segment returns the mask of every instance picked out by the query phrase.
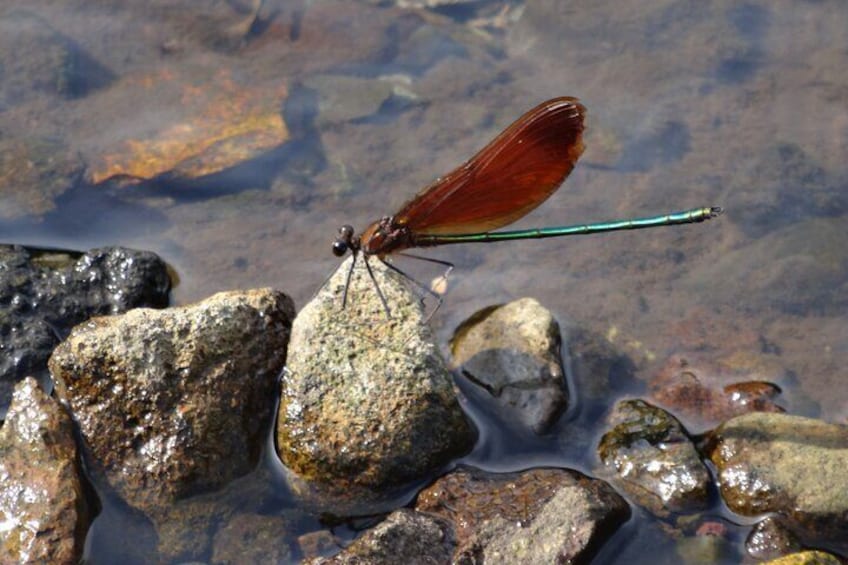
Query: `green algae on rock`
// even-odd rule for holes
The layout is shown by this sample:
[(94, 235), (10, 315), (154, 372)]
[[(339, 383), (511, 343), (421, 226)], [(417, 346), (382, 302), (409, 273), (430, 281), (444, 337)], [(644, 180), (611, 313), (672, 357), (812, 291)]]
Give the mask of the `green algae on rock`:
[(345, 309), (341, 305), (351, 259), (343, 263), (311, 302), (305, 306), (294, 322), (282, 390), (276, 433), (278, 453), (289, 470), (293, 488), (306, 499), (312, 499), (318, 506), (343, 513), (382, 498), (385, 491), (423, 478), (472, 448), (477, 434), (462, 411), (454, 393), (452, 379), (425, 323), (420, 300), (400, 277), (377, 261), (371, 261), (374, 275), (392, 311), (389, 318), (360, 257), (351, 279)]

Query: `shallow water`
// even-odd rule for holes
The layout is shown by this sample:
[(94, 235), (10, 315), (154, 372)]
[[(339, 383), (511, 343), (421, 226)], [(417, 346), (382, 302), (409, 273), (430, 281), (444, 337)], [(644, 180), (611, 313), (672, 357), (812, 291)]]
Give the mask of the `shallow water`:
[[(562, 189), (515, 227), (550, 226), (654, 214), (699, 206), (722, 205), (727, 214), (705, 224), (566, 239), (448, 247), (427, 252), (457, 265), (443, 306), (432, 321), (443, 344), (457, 324), (481, 307), (532, 295), (558, 316), (605, 336), (635, 363), (639, 376), (648, 377), (674, 352), (697, 352), (724, 359), (763, 359), (784, 369), (784, 393), (793, 412), (844, 422), (848, 417), (846, 310), (848, 306), (848, 50), (848, 10), (842, 2), (793, 0), (701, 3), (660, 0), (644, 3), (477, 2), (435, 10), (401, 9), (386, 3), (268, 0), (255, 12), (246, 4), (186, 1), (126, 2), (7, 0), (0, 10), (0, 28), (23, 34), (34, 48), (15, 51), (0, 68), (0, 140), (38, 140), (40, 150), (84, 163), (85, 174), (55, 184), (6, 182), (0, 196), (0, 238), (6, 242), (65, 248), (123, 245), (159, 252), (180, 276), (174, 302), (187, 303), (224, 289), (275, 286), (303, 305), (339, 262), (329, 251), (339, 225), (349, 222), (359, 228), (396, 209), (421, 188), (470, 156), (519, 115), (547, 97), (576, 95), (589, 109), (587, 151)], [(129, 141), (149, 138), (210, 108), (223, 116), (239, 113), (225, 104), (242, 98), (247, 108), (270, 103), (284, 119), (286, 141), (220, 173), (198, 178), (134, 183), (99, 180), (105, 156), (126, 155)], [(510, 443), (491, 428), (468, 462), (493, 470), (559, 464), (591, 471), (600, 407), (581, 408), (563, 421), (558, 439)], [(617, 562), (633, 562), (652, 526), (646, 518), (619, 535)], [(588, 436), (568, 441), (569, 426)], [(615, 562), (607, 549), (602, 562)]]

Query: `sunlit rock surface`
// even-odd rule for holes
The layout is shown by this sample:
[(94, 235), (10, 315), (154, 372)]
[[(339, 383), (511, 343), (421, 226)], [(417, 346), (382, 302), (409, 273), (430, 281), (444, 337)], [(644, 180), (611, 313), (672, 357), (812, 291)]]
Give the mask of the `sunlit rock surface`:
[(279, 455), (291, 472), (294, 489), (324, 508), (343, 513), (376, 502), (393, 488), (421, 479), (470, 449), (477, 435), (458, 404), (449, 373), (426, 324), (419, 299), (403, 280), (372, 257), (371, 268), (390, 309), (389, 317), (360, 256), (348, 292), (346, 308), (342, 309), (342, 297), (350, 264), (346, 261), (298, 316), (293, 326), (286, 373), (283, 380), (276, 435)]
[(559, 469), (538, 469), (515, 473), (495, 474), (472, 469), (460, 469), (441, 478), (419, 494), (415, 509), (444, 517), (453, 524), (458, 547), (454, 557), (454, 562), (517, 563), (556, 563), (589, 562), (594, 552), (630, 517), (630, 508), (610, 485), (600, 480), (589, 478), (575, 471)]
[(718, 470), (721, 495), (730, 509), (742, 515), (754, 515), (767, 512), (778, 512), (800, 527), (812, 538), (831, 539), (845, 544), (848, 528), (848, 426), (832, 424), (819, 420), (781, 414), (751, 413), (731, 419), (719, 427), (711, 436), (709, 455)]
[(288, 296), (270, 289), (220, 293), (193, 305), (165, 310), (137, 309), (121, 316), (96, 318), (76, 327), (50, 358), (50, 370), (56, 381), (56, 393), (72, 410), (91, 455), (91, 473), (121, 495), (130, 504), (155, 517), (179, 499), (219, 489), (232, 480), (251, 471), (257, 463), (273, 411), (275, 385), (283, 367), (294, 308)]
[(507, 426), (518, 422), (537, 433), (546, 432), (567, 407), (568, 397), (560, 354), (562, 339), (559, 326), (551, 313), (534, 299), (524, 298), (504, 305), (488, 308), (475, 313), (457, 329), (451, 343), (452, 362), (476, 392), (480, 401), (493, 407)]
[(90, 517), (83, 490), (71, 418), (63, 408), (40, 389), (34, 379), (28, 377), (16, 386), (11, 406), (0, 433), (0, 563), (38, 563), (79, 564)]
[(679, 422), (668, 412), (637, 399), (618, 402), (607, 420), (612, 427), (601, 439), (598, 449), (600, 459), (616, 479), (617, 483), (635, 500), (649, 508), (656, 514), (663, 515), (673, 512), (701, 510), (707, 507), (710, 476), (692, 442)]
[(306, 562), (311, 565), (355, 565), (365, 563), (449, 563), (455, 546), (450, 523), (442, 518), (408, 509), (400, 509), (392, 513), (382, 522), (366, 532), (341, 552), (330, 558), (319, 558), (311, 559)]

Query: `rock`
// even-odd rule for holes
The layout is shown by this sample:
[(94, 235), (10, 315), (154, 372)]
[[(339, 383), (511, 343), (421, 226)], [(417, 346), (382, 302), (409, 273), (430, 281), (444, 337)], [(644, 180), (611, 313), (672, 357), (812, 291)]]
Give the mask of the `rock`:
[(831, 424), (818, 420), (782, 414), (752, 413), (736, 417), (724, 423), (712, 434), (707, 451), (718, 470), (721, 494), (728, 507), (735, 512), (747, 516), (771, 512), (776, 512), (788, 518), (796, 531), (798, 526), (811, 538), (845, 541), (848, 530), (848, 448), (848, 426)]
[(265, 81), (261, 84), (243, 84), (241, 75), (228, 68), (221, 68), (214, 72), (197, 73), (194, 69), (164, 63), (152, 71), (125, 76), (100, 98), (98, 107), (107, 107), (120, 119), (86, 141), (102, 148), (100, 154), (89, 148), (87, 177), (93, 184), (114, 178), (132, 181), (150, 179), (167, 173), (172, 177), (180, 179), (194, 179), (216, 173), (262, 155), (288, 140), (288, 131), (280, 113), (280, 108), (287, 95), (287, 87), (277, 79)]
[(476, 395), (485, 403), (492, 406), (506, 425), (516, 421), (540, 434), (548, 430), (565, 410), (568, 400), (560, 354), (562, 340), (559, 327), (552, 314), (533, 299), (525, 298), (500, 306), (489, 307), (476, 313), (458, 327), (451, 341), (452, 363), (470, 383), (474, 384), (481, 393)]
[(242, 563), (287, 563), (292, 561), (291, 549), (285, 541), (292, 528), (284, 517), (279, 516), (252, 514), (237, 514), (215, 534), (211, 563), (215, 565), (234, 565)]
[(764, 562), (763, 565), (839, 565), (843, 562), (837, 557), (826, 552), (813, 550), (811, 551), (803, 551), (784, 556), (779, 558)]
[(410, 104), (415, 100), (415, 96), (409, 89), (410, 77), (390, 76), (378, 78), (360, 78), (341, 75), (316, 75), (305, 80), (303, 85), (317, 92), (319, 98), (317, 122), (318, 127), (325, 127), (347, 121), (364, 119), (376, 116), (382, 107), (394, 99), (394, 104)]
[(678, 354), (669, 358), (649, 383), (651, 398), (671, 410), (682, 419), (688, 429), (699, 432), (711, 429), (731, 417), (750, 412), (782, 412), (785, 410), (775, 402), (782, 391), (779, 387), (771, 381), (778, 381), (787, 379), (786, 370), (768, 358), (749, 359), (741, 363), (734, 357), (723, 359), (710, 358), (697, 354)]
[(453, 562), (519, 563), (588, 562), (594, 553), (630, 516), (629, 506), (606, 482), (586, 477), (575, 471), (556, 469), (538, 469), (517, 473), (496, 474), (470, 469), (461, 469), (443, 477), (419, 494), (415, 509), (441, 516), (451, 521), (455, 530), (458, 547)]
[(609, 418), (612, 429), (603, 435), (598, 448), (599, 457), (609, 471), (617, 478), (617, 482), (632, 498), (659, 515), (665, 515), (669, 512), (680, 512), (706, 509), (709, 503), (708, 491), (711, 480), (708, 471), (683, 427), (672, 415), (641, 400), (625, 400), (617, 403)]
[(121, 316), (96, 318), (76, 327), (66, 341), (57, 348), (49, 362), (59, 397), (71, 407), (91, 454), (91, 472), (133, 506), (155, 518), (166, 513), (168, 507), (179, 499), (216, 490), (255, 468), (273, 412), (274, 388), (284, 365), (294, 305), (286, 295), (270, 289), (219, 293), (201, 303), (162, 311), (139, 308)]
[(1, 137), (0, 142), (0, 220), (15, 220), (25, 216), (41, 216), (55, 209), (55, 202), (58, 197), (73, 187), (81, 177), (84, 165), (77, 154), (62, 143), (54, 139), (25, 137), (21, 138), (13, 138)]
[(2, 486), (0, 493), (0, 563), (42, 563), (75, 564), (80, 562), (90, 517), (78, 464), (78, 456), (72, 420), (62, 407), (41, 391), (33, 378), (26, 378), (15, 386), (12, 403), (0, 433), (0, 479)]
[(774, 516), (770, 516), (755, 524), (747, 537), (745, 544), (748, 555), (755, 559), (762, 561), (779, 558), (778, 557), (802, 550), (802, 546), (796, 535), (782, 523), (780, 519)]
[(322, 557), (336, 552), (343, 544), (329, 529), (311, 531), (297, 537), (297, 544), (305, 560)]
[(73, 326), (95, 315), (114, 314), (140, 306), (164, 307), (167, 303), (170, 285), (166, 264), (153, 253), (117, 247), (96, 249), (83, 254), (78, 252), (24, 248), (20, 246), (0, 245), (0, 347), (5, 353), (0, 359), (0, 415), (5, 412), (14, 383), (28, 375), (36, 377), (46, 389), (50, 388), (47, 361), (54, 348)]
[(441, 563), (449, 563), (453, 552), (454, 544), (450, 525), (443, 519), (434, 516), (408, 509), (401, 509), (392, 513), (380, 524), (366, 532), (340, 553), (330, 558), (318, 558), (306, 562), (311, 564), (342, 565), (352, 565), (368, 563), (394, 563), (403, 562), (412, 564)]
[(420, 479), (471, 449), (477, 434), (458, 405), (451, 378), (424, 322), (420, 301), (395, 273), (372, 258), (371, 267), (392, 313), (389, 319), (360, 257), (348, 291), (346, 308), (342, 309), (342, 296), (351, 261), (347, 260), (299, 314), (293, 326), (287, 368), (283, 381), (277, 427), (277, 450), (290, 472), (295, 492), (328, 512), (347, 514), (372, 512), (388, 490)]

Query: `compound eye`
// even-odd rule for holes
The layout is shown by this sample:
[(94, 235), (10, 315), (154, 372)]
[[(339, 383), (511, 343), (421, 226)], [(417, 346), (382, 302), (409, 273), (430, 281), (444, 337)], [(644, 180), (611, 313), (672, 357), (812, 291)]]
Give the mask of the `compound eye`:
[(348, 250), (348, 245), (345, 241), (341, 240), (337, 240), (333, 242), (332, 248), (333, 254), (338, 257), (342, 257)]
[(348, 239), (352, 238), (354, 231), (353, 227), (350, 225), (344, 225), (339, 228), (339, 232), (340, 236), (344, 239)]

